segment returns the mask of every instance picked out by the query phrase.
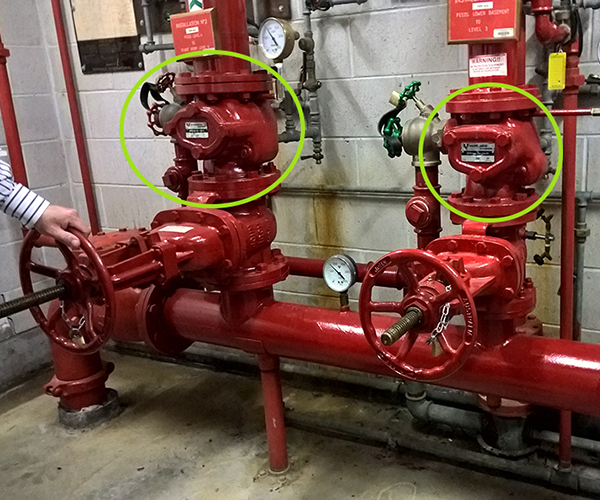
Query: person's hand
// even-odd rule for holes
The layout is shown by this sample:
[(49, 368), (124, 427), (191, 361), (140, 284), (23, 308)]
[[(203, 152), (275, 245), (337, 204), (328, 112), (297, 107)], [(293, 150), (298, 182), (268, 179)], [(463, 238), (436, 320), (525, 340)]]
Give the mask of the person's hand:
[(90, 228), (81, 219), (77, 211), (73, 209), (55, 205), (49, 205), (35, 225), (35, 229), (43, 235), (51, 237), (75, 250), (80, 247), (80, 240), (66, 229), (73, 228), (79, 230), (87, 236), (90, 234)]

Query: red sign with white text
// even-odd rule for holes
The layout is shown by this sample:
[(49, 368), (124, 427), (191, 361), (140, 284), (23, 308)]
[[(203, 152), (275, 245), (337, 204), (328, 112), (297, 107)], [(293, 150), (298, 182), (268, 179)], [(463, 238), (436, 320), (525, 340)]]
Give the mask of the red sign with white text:
[(521, 15), (521, 0), (448, 0), (448, 43), (499, 42), (510, 40), (517, 40), (519, 36), (519, 26)]
[(218, 48), (217, 40), (218, 38), (214, 30), (213, 15), (214, 9), (204, 9), (186, 13), (172, 15), (170, 19), (176, 56), (195, 51)]

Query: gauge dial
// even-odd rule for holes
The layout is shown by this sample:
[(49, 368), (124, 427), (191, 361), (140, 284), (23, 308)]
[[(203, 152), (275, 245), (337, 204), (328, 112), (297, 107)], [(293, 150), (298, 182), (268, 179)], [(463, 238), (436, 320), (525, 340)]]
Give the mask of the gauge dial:
[(323, 276), (326, 283), (334, 292), (345, 293), (352, 285), (356, 283), (358, 273), (356, 263), (349, 255), (339, 254), (331, 257), (326, 261), (323, 267)]
[(258, 38), (259, 46), (266, 57), (277, 61), (281, 61), (290, 55), (294, 47), (296, 34), (291, 25), (286, 21), (275, 18), (267, 18), (262, 24), (259, 31)]

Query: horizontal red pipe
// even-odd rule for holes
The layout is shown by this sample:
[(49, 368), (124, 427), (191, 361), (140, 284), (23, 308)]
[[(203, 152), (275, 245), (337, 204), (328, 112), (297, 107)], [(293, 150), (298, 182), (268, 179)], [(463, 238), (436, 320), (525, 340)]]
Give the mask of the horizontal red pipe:
[[(165, 303), (164, 316), (170, 331), (188, 339), (237, 348), (256, 353), (266, 352), (270, 354), (378, 374), (394, 375), (376, 356), (365, 339), (357, 313), (339, 311), (281, 302), (274, 302), (259, 309), (254, 317), (243, 323), (228, 323), (221, 314), (219, 295), (181, 288)], [(600, 416), (600, 346), (534, 336), (516, 335), (502, 345), (492, 348), (476, 347), (460, 370), (435, 384), (478, 393), (490, 394), (543, 406)], [(419, 339), (411, 352), (409, 361), (427, 366), (431, 361), (431, 348)], [(377, 329), (386, 329), (397, 319), (378, 315), (373, 319)]]
[[(551, 115), (556, 116), (600, 116), (600, 108), (585, 108), (581, 109), (549, 109)], [(546, 116), (545, 112), (539, 109), (533, 116), (540, 117)]]
[[(286, 256), (290, 270), (290, 274), (298, 276), (321, 278), (323, 277), (323, 267), (326, 261), (321, 259), (315, 259), (296, 257), (292, 257)], [(379, 277), (377, 284), (382, 286), (393, 287), (397, 287), (398, 283), (397, 273), (392, 271), (384, 271)], [(368, 264), (357, 264), (358, 272), (357, 282), (362, 282), (367, 272)]]

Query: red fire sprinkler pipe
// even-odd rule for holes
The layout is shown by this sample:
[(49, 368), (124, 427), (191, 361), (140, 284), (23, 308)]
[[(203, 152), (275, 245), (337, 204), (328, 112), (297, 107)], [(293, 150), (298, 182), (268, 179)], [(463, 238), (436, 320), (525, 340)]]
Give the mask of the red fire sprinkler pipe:
[[(219, 297), (215, 294), (189, 289), (178, 289), (165, 303), (163, 311), (166, 331), (190, 340), (237, 348), (261, 355), (265, 353), (278, 357), (285, 357), (389, 376), (395, 375), (374, 353), (365, 338), (358, 313), (279, 302), (263, 305), (254, 316), (243, 323), (231, 322), (223, 317)], [(568, 409), (586, 414), (600, 415), (600, 346), (522, 334), (517, 334), (498, 347), (488, 348), (478, 345), (459, 371), (435, 384), (477, 393), (494, 394), (506, 398), (548, 407)], [(423, 340), (415, 344), (411, 351), (411, 360), (423, 367), (431, 362), (431, 349)], [(374, 319), (375, 328), (385, 330), (397, 320), (393, 317), (378, 315)], [(447, 332), (454, 336), (454, 325), (449, 325)], [(114, 338), (118, 339), (121, 328), (117, 325)], [(135, 314), (129, 309), (122, 314)]]
[(15, 181), (25, 186), (28, 186), (28, 182), (16, 117), (12, 96), (10, 83), (7, 68), (7, 59), (11, 53), (3, 44), (0, 35), (0, 110), (4, 127), (8, 151), (10, 159), (11, 167)]
[(53, 13), (55, 24), (62, 67), (64, 76), (67, 95), (72, 121), (76, 146), (78, 155), (87, 208), (89, 216), (90, 224), (93, 234), (98, 233), (100, 229), (89, 163), (86, 143), (83, 131), (82, 121), (77, 96), (77, 92), (73, 75), (66, 32), (62, 10), (61, 0), (52, 0)]
[(535, 31), (538, 41), (543, 44), (561, 43), (570, 35), (570, 31), (569, 27), (563, 24), (557, 25), (551, 20), (550, 16), (553, 9), (552, 4), (552, 0), (532, 0), (531, 5), (531, 11), (535, 18)]
[[(563, 131), (564, 141), (564, 163), (562, 183), (562, 194), (561, 265), (561, 290), (560, 299), (561, 325), (560, 334), (562, 339), (573, 340), (574, 281), (575, 216), (576, 204), (576, 160), (577, 120), (576, 116), (569, 115), (564, 117)], [(578, 96), (579, 88), (584, 82), (584, 77), (580, 74), (578, 66), (579, 60), (578, 54), (579, 42), (578, 40), (568, 46), (567, 53), (566, 87), (563, 92), (564, 102), (563, 109), (576, 109), (578, 105)], [(571, 463), (571, 433), (572, 419), (571, 412), (561, 411), (560, 416), (559, 460), (561, 468), (568, 469)]]

